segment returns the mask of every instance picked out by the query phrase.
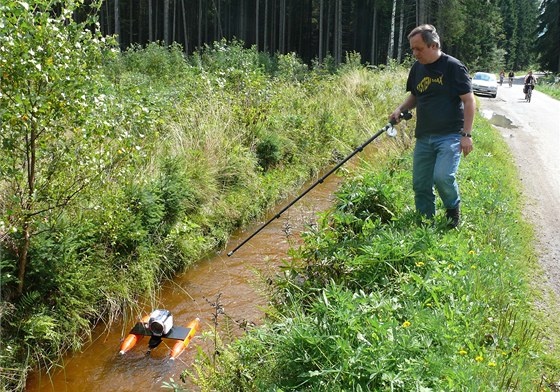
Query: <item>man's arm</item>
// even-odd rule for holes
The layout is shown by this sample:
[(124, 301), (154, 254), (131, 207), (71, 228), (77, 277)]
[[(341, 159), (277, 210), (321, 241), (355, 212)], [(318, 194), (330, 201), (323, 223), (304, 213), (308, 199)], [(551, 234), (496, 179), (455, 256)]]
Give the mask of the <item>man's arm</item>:
[(400, 121), (400, 116), (402, 112), (408, 111), (416, 107), (416, 98), (413, 94), (409, 94), (403, 103), (396, 108), (389, 118), (390, 120), (394, 120), (398, 122)]
[[(471, 92), (460, 96), (464, 106), (464, 121), (463, 132), (467, 134), (471, 134), (472, 132), (473, 126), (476, 107), (476, 102), (474, 96), (475, 95)], [(463, 153), (465, 157), (473, 150), (472, 138), (466, 136), (461, 138), (460, 146)]]

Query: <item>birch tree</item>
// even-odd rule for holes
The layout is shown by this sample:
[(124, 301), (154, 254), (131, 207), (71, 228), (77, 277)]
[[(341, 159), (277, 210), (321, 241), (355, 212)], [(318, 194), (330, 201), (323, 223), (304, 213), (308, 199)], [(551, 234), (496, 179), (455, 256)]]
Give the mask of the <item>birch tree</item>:
[(396, 8), (397, 0), (393, 0), (392, 3), (392, 10), (390, 22), (390, 31), (388, 43), (388, 50), (387, 55), (386, 64), (389, 64), (394, 55), (394, 36), (395, 32), (396, 12)]
[(14, 297), (23, 294), (28, 267), (33, 260), (30, 256), (34, 239), (45, 227), (55, 222), (59, 214), (71, 204), (90, 187), (99, 185), (108, 173), (112, 172), (125, 157), (135, 150), (126, 148), (124, 140), (131, 140), (118, 131), (125, 125), (110, 120), (108, 112), (118, 105), (99, 90), (105, 81), (102, 71), (102, 52), (106, 56), (113, 53), (98, 34), (88, 30), (86, 26), (94, 21), (78, 23), (71, 19), (76, 3), (68, 3), (67, 8), (53, 9), (51, 0), (37, 0), (28, 2), (12, 1), (0, 6), (0, 117), (0, 240), (1, 252), (16, 263), (16, 276), (2, 275), (3, 285), (15, 284)]

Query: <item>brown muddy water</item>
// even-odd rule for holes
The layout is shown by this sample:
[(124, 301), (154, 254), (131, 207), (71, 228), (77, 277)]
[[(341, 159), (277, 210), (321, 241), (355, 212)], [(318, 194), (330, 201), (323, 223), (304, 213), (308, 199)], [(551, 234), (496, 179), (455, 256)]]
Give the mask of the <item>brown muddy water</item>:
[[(93, 331), (91, 343), (81, 352), (67, 356), (60, 368), (48, 374), (44, 371), (34, 373), (28, 378), (26, 392), (42, 391), (68, 392), (90, 391), (101, 392), (150, 390), (162, 390), (162, 384), (172, 378), (178, 383), (183, 370), (192, 366), (198, 348), (209, 354), (214, 349), (210, 339), (200, 340), (200, 332), (211, 331), (213, 327), (213, 307), (209, 304), (218, 298), (227, 316), (239, 323), (246, 322), (260, 324), (266, 300), (258, 288), (263, 277), (276, 274), (283, 259), (287, 257), (287, 249), (297, 241), (298, 235), (306, 225), (316, 222), (316, 214), (332, 205), (332, 193), (338, 188), (341, 178), (336, 175), (331, 175), (285, 212), (254, 237), (229, 258), (227, 254), (299, 194), (295, 193), (284, 204), (280, 205), (260, 222), (234, 234), (226, 251), (201, 261), (173, 280), (164, 284), (158, 299), (158, 308), (168, 309), (174, 317), (174, 324), (185, 326), (196, 317), (200, 318), (200, 329), (185, 352), (175, 361), (167, 360), (174, 341), (164, 341), (146, 357), (148, 337), (142, 340), (129, 352), (122, 356), (118, 355), (121, 341), (141, 315), (131, 316), (128, 322), (116, 322), (108, 329), (101, 325)], [(301, 192), (314, 183), (310, 182), (302, 187)], [(243, 330), (234, 325), (237, 335)], [(218, 319), (218, 323), (224, 323), (224, 317)], [(152, 309), (145, 309), (148, 314)]]

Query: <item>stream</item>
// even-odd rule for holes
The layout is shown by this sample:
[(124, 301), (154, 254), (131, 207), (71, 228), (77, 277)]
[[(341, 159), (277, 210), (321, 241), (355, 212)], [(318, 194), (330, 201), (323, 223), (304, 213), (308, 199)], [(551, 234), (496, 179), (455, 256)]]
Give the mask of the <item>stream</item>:
[[(249, 241), (229, 258), (226, 254), (277, 213), (296, 197), (297, 192), (264, 217), (262, 221), (235, 233), (229, 241), (228, 249), (212, 257), (204, 259), (173, 280), (165, 283), (160, 292), (158, 306), (172, 312), (175, 325), (185, 326), (196, 317), (200, 318), (199, 330), (184, 353), (174, 361), (168, 361), (170, 351), (175, 341), (163, 341), (150, 355), (146, 356), (148, 337), (142, 340), (130, 351), (124, 355), (119, 355), (120, 344), (136, 321), (136, 315), (131, 316), (129, 322), (117, 321), (109, 328), (102, 324), (92, 332), (92, 341), (81, 352), (70, 354), (66, 357), (60, 367), (48, 373), (44, 371), (32, 373), (27, 381), (26, 391), (92, 391), (99, 392), (112, 391), (162, 390), (162, 384), (171, 378), (180, 383), (180, 374), (193, 363), (198, 347), (208, 354), (213, 350), (211, 339), (200, 340), (200, 333), (212, 330), (214, 308), (210, 305), (218, 299), (226, 315), (237, 324), (250, 323), (259, 324), (262, 319), (266, 298), (258, 292), (262, 276), (271, 276), (277, 273), (282, 259), (287, 257), (287, 250), (298, 241), (298, 235), (307, 225), (316, 221), (316, 215), (332, 205), (333, 194), (342, 180), (338, 175), (331, 175)], [(239, 336), (243, 330), (240, 326), (234, 325), (234, 332)], [(300, 191), (307, 189), (315, 181), (311, 181), (303, 185)], [(218, 320), (218, 331), (225, 321), (222, 315)], [(147, 315), (152, 309), (146, 309)]]

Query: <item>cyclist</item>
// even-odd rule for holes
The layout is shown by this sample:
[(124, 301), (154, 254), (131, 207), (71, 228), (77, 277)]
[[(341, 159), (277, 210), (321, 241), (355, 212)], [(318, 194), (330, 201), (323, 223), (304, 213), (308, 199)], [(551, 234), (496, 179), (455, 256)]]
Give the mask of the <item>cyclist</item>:
[(533, 75), (532, 71), (529, 71), (527, 75), (525, 76), (524, 81), (524, 87), (525, 99), (528, 100), (529, 96), (529, 89), (531, 90), (531, 94), (536, 82), (536, 78)]
[(509, 87), (512, 87), (513, 81), (515, 75), (513, 71), (514, 70), (511, 70), (508, 75), (509, 79)]

